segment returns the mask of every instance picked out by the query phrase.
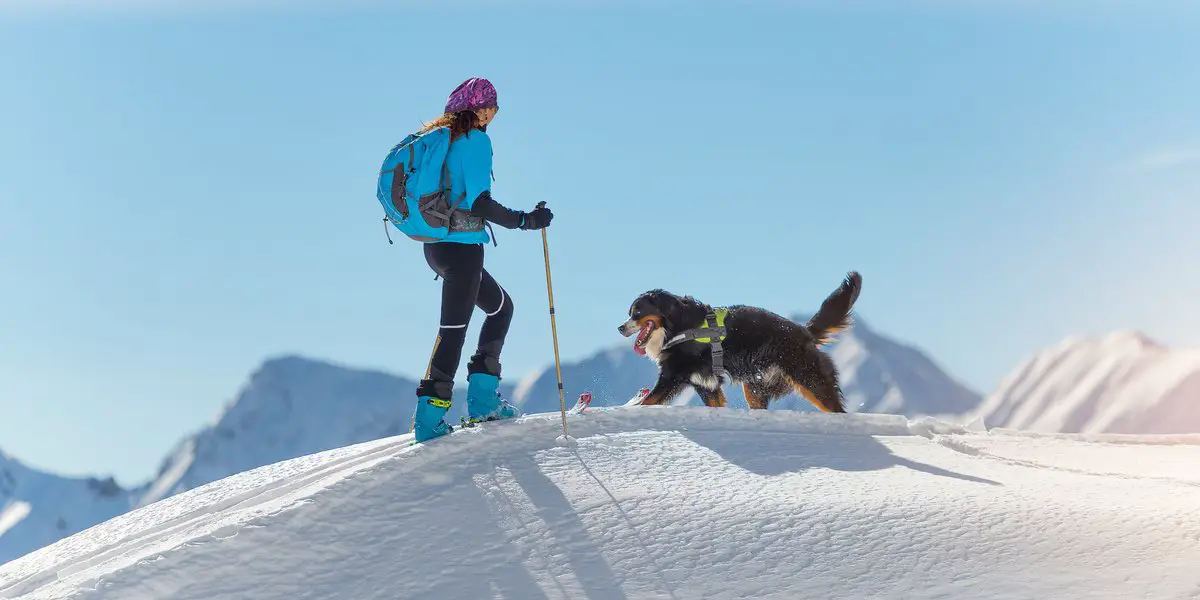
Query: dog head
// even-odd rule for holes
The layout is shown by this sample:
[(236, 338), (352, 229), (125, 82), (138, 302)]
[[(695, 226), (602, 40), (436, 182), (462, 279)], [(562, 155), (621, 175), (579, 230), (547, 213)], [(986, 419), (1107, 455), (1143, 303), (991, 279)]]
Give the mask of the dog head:
[(649, 351), (652, 357), (657, 357), (663, 343), (669, 336), (674, 334), (677, 328), (686, 327), (685, 316), (690, 305), (699, 304), (688, 297), (681, 297), (658, 288), (641, 294), (631, 304), (628, 312), (629, 318), (617, 328), (624, 337), (637, 336), (634, 341), (634, 350), (639, 354), (645, 355)]

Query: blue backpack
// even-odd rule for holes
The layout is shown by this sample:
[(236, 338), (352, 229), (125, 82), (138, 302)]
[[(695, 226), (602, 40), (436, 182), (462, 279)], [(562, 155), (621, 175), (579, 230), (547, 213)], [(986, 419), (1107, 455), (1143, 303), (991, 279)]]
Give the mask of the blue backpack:
[(385, 234), (389, 220), (400, 232), (419, 242), (438, 242), (452, 232), (483, 230), (482, 218), (455, 210), (465, 198), (465, 192), (451, 204), (449, 173), (445, 163), (451, 140), (450, 128), (440, 127), (424, 133), (410, 134), (388, 152), (380, 170), (377, 185), (377, 197), (385, 212)]

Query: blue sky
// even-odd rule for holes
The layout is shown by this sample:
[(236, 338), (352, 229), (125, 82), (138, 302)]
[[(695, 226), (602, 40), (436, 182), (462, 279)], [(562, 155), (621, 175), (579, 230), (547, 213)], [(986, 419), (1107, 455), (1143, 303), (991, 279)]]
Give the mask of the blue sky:
[[(86, 9), (68, 0), (37, 4), (18, 0), (0, 10), (0, 447), (31, 464), (65, 473), (113, 473), (124, 483), (140, 482), (179, 437), (211, 420), (264, 358), (290, 352), (413, 376), (423, 371), (435, 333), (439, 288), (415, 244), (386, 244), (373, 189), (377, 165), (392, 143), (439, 111), (449, 90), (467, 76), (487, 76), (498, 86), (501, 110), (493, 127), (497, 200), (521, 209), (545, 199), (557, 215), (549, 234), (561, 349), (565, 361), (623, 342), (614, 329), (637, 292), (661, 286), (717, 304), (754, 303), (782, 312), (812, 310), (850, 268), (865, 275), (859, 314), (879, 331), (922, 347), (952, 373), (985, 393), (1027, 354), (1072, 334), (1138, 328), (1171, 345), (1200, 346), (1196, 223), (1200, 223), (1200, 20), (1187, 3), (920, 2), (897, 8), (883, 2), (637, 3), (404, 4), (388, 9), (369, 2), (284, 9), (275, 1), (203, 9), (196, 3), (100, 2)], [(499, 229), (499, 247), (487, 249), (487, 267), (514, 297), (517, 310), (505, 356), (506, 375), (514, 379), (553, 360), (540, 235)], [(397, 390), (397, 410), (412, 410), (409, 392)]]

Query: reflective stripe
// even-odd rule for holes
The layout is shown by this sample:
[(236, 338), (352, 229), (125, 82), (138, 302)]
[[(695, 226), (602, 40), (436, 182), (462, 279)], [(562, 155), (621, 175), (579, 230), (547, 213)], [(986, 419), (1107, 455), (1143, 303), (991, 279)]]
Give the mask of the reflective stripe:
[(465, 324), (461, 325), (440, 325), (440, 328), (447, 329), (460, 329), (465, 328), (468, 326)]
[[(724, 340), (726, 336), (725, 323), (725, 318), (728, 311), (722, 308), (720, 309), (714, 309), (714, 314), (715, 326), (710, 326), (707, 316), (701, 329), (711, 329), (717, 331), (718, 340)], [(698, 337), (694, 339), (699, 342), (710, 343), (713, 341), (711, 337)]]
[(502, 296), (500, 305), (494, 312), (486, 313), (487, 316), (493, 316), (497, 314), (504, 308), (506, 300), (505, 300), (507, 295), (504, 289), (501, 287), (500, 289)]

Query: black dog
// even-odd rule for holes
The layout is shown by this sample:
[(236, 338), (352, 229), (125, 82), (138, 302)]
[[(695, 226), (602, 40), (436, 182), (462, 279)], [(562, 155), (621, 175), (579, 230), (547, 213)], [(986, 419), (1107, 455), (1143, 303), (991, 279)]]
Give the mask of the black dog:
[(836, 366), (820, 346), (833, 340), (835, 335), (851, 326), (851, 310), (860, 292), (862, 277), (852, 270), (837, 290), (827, 297), (814, 317), (804, 326), (762, 308), (734, 304), (726, 310), (715, 309), (688, 296), (681, 297), (659, 289), (643, 293), (631, 304), (628, 320), (619, 327), (621, 334), (628, 337), (636, 333), (634, 348), (640, 354), (646, 354), (659, 365), (659, 379), (641, 404), (656, 405), (670, 401), (690, 383), (707, 406), (721, 407), (727, 405), (722, 386), (725, 378), (741, 383), (750, 409), (766, 409), (769, 402), (794, 390), (824, 412), (845, 412)]

